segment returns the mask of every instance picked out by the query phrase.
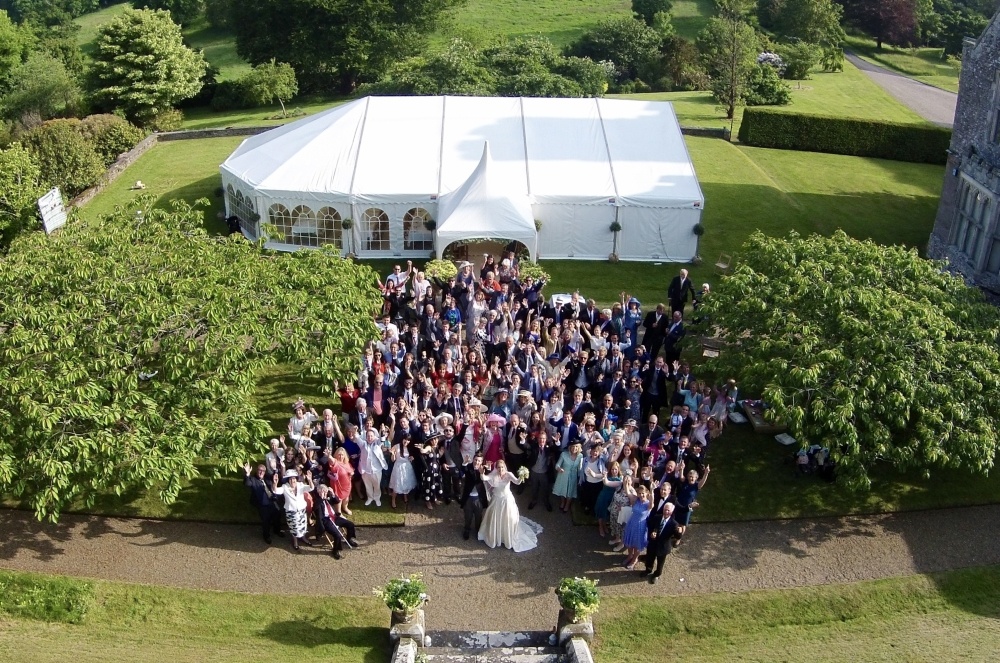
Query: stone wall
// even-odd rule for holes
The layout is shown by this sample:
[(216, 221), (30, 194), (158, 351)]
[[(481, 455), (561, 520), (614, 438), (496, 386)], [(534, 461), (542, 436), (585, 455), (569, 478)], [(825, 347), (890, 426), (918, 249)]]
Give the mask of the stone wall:
[(94, 186), (82, 192), (69, 203), (69, 207), (80, 207), (91, 201), (94, 197), (122, 175), (126, 169), (136, 161), (147, 151), (161, 141), (168, 141), (255, 135), (273, 128), (273, 126), (252, 126), (250, 127), (233, 127), (217, 129), (191, 130), (150, 134), (129, 151), (119, 156)]

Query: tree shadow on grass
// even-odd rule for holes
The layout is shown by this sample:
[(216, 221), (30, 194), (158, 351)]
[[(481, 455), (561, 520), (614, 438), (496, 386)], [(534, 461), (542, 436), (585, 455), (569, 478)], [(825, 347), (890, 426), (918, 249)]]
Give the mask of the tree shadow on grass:
[[(345, 626), (337, 628), (330, 628), (304, 621), (283, 621), (271, 623), (261, 631), (260, 635), (280, 645), (294, 646), (311, 648), (327, 646), (339, 646), (354, 649), (366, 649), (364, 663), (381, 663), (389, 659), (391, 648), (389, 644), (388, 628)], [(337, 600), (325, 598), (324, 600)]]
[(205, 230), (211, 235), (228, 235), (228, 229), (223, 219), (219, 218), (219, 214), (224, 212), (224, 198), (217, 195), (217, 190), (221, 185), (221, 176), (217, 174), (200, 179), (169, 191), (158, 197), (154, 204), (154, 208), (170, 209), (172, 200), (183, 200), (190, 203), (202, 198), (210, 200), (210, 206), (202, 210)]

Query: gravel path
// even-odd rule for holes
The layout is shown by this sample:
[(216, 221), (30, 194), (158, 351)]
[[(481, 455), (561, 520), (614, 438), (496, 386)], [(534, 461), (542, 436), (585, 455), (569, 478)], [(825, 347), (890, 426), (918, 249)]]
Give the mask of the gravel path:
[(536, 549), (520, 555), (462, 539), (460, 511), (454, 505), (408, 515), (406, 528), (364, 528), (358, 531), (362, 546), (338, 562), (317, 547), (294, 556), (287, 544), (267, 548), (260, 539), (257, 527), (76, 516), (64, 516), (58, 525), (37, 523), (29, 512), (0, 511), (0, 568), (192, 588), (274, 593), (296, 587), (304, 576), (327, 577), (326, 583), (309, 585), (309, 594), (324, 586), (330, 595), (368, 595), (373, 586), (403, 572), (423, 571), (431, 589), (427, 623), (434, 629), (546, 629), (556, 622), (557, 605), (552, 590), (560, 577), (583, 574), (600, 579), (605, 594), (663, 595), (776, 588), (848, 582), (1000, 563), (1000, 551), (995, 534), (1000, 528), (1000, 505), (865, 517), (697, 525), (690, 530), (684, 545), (670, 556), (661, 582), (653, 587), (617, 565), (622, 559), (598, 539), (594, 528), (574, 527), (563, 514), (534, 510), (528, 513), (545, 527)]
[(886, 68), (868, 62), (851, 53), (845, 53), (846, 59), (861, 70), (875, 82), (897, 100), (928, 121), (941, 126), (949, 127), (953, 125), (957, 100), (957, 94), (931, 86)]

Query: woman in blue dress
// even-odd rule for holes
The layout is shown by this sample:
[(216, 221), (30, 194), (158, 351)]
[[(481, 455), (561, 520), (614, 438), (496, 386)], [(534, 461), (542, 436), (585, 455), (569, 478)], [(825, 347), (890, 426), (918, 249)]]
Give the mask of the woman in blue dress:
[(580, 472), (583, 466), (582, 445), (578, 442), (574, 441), (567, 450), (562, 453), (556, 465), (556, 476), (553, 488), (553, 493), (561, 498), (560, 511), (569, 512), (572, 501), (577, 497)]
[(675, 547), (679, 545), (687, 526), (690, 524), (693, 509), (698, 506), (697, 497), (699, 490), (704, 487), (711, 469), (705, 464), (703, 475), (699, 478), (698, 471), (691, 470), (687, 473), (685, 482), (677, 489), (676, 500), (677, 507), (674, 513), (674, 518), (678, 525), (678, 537), (674, 543)]
[(623, 479), (621, 472), (620, 464), (616, 461), (612, 461), (608, 466), (608, 470), (603, 480), (603, 487), (597, 498), (595, 506), (595, 515), (598, 520), (599, 537), (605, 538), (607, 534), (606, 530), (606, 526), (610, 519), (609, 509), (613, 498), (619, 487), (621, 487)]
[(632, 506), (632, 514), (624, 530), (623, 541), (626, 548), (627, 556), (623, 566), (629, 570), (633, 570), (642, 551), (646, 548), (648, 541), (647, 522), (650, 512), (650, 492), (648, 488), (640, 485), (637, 489), (635, 500)]

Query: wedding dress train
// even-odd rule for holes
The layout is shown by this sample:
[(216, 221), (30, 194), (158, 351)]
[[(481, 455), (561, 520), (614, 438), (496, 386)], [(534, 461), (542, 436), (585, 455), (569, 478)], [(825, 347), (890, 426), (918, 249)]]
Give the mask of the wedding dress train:
[(500, 545), (518, 552), (523, 552), (537, 547), (537, 537), (543, 530), (541, 525), (526, 518), (520, 517), (515, 498), (510, 488), (511, 483), (520, 484), (521, 482), (512, 474), (508, 472), (501, 476), (492, 473), (486, 477), (484, 482), (492, 493), (477, 537), (492, 549)]

